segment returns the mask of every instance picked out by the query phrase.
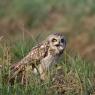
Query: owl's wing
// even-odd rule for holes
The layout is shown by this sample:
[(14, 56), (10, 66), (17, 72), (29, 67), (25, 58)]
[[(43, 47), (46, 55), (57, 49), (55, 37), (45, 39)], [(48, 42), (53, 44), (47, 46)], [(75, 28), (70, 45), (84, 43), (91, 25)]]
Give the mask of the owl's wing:
[(28, 54), (28, 55), (23, 58), (22, 60), (15, 64), (14, 63), (12, 67), (16, 66), (17, 68), (19, 64), (20, 66), (21, 64), (24, 65), (32, 64), (30, 65), (37, 63), (38, 61), (38, 64), (40, 60), (47, 56), (49, 47), (48, 43), (46, 43), (42, 44), (44, 43), (40, 44), (33, 48), (32, 49)]
[(32, 49), (30, 53), (29, 53), (27, 57), (28, 57), (29, 55), (31, 60), (35, 60), (39, 61), (43, 58), (47, 56), (49, 47), (47, 43), (43, 43), (45, 44), (40, 44)]
[(48, 44), (49, 43), (43, 43), (41, 44), (40, 44), (33, 48), (32, 49), (28, 54), (28, 55), (23, 58), (22, 60), (17, 63), (14, 64), (10, 67), (11, 71), (11, 76), (10, 80), (17, 76), (20, 72), (24, 71), (24, 70), (28, 64), (29, 67), (29, 65), (33, 67), (31, 68), (34, 68), (36, 64), (36, 67), (39, 63), (40, 65), (40, 60), (47, 56), (49, 47)]

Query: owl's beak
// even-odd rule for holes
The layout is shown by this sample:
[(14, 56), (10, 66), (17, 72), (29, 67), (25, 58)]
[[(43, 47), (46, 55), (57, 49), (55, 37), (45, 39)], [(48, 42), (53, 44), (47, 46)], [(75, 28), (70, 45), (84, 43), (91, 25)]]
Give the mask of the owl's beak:
[(66, 42), (63, 43), (59, 42), (54, 45), (61, 51), (63, 51), (65, 49), (66, 43)]
[(57, 47), (58, 47), (61, 45), (59, 44), (54, 45)]
[(60, 43), (55, 45), (59, 50), (64, 50), (63, 44), (62, 46)]

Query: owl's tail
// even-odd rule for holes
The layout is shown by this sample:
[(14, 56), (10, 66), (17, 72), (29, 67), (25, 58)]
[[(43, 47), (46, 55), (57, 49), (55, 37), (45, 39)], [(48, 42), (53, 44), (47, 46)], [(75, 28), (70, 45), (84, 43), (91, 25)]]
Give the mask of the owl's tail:
[(26, 72), (30, 69), (32, 69), (32, 66), (28, 65), (30, 64), (17, 63), (18, 64), (14, 64), (10, 66), (10, 72), (9, 79), (9, 83), (14, 84), (15, 81), (18, 81), (22, 83), (23, 85), (25, 83), (26, 79), (26, 74), (27, 76)]

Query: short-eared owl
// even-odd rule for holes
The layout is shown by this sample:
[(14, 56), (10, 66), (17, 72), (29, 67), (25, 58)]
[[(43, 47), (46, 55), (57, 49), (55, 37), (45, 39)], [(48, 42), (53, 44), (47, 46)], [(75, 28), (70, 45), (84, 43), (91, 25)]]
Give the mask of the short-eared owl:
[(28, 55), (23, 58), (22, 60), (17, 63), (13, 64), (11, 67), (11, 73), (12, 71), (11, 75), (12, 77), (10, 78), (13, 78), (19, 74), (20, 72), (24, 71), (26, 65), (27, 66), (31, 66), (32, 68), (32, 70), (34, 74), (39, 72), (40, 76), (40, 77), (43, 81), (45, 79), (47, 70), (54, 64), (55, 64), (58, 59), (63, 52), (66, 46), (66, 40), (63, 35), (62, 33), (57, 33), (49, 35), (46, 39), (35, 47), (33, 48), (32, 49), (28, 54)]

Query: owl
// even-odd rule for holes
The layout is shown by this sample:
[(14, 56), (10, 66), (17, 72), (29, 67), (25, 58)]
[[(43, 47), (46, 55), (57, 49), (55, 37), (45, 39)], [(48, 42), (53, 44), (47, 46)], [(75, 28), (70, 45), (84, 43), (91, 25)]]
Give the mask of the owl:
[(11, 74), (9, 75), (11, 75), (10, 80), (16, 77), (17, 76), (21, 75), (22, 71), (23, 73), (28, 65), (29, 68), (31, 68), (31, 70), (34, 74), (38, 74), (38, 73), (40, 74), (40, 78), (41, 80), (45, 80), (46, 78), (46, 74), (47, 72), (50, 68), (51, 67), (55, 64), (57, 63), (57, 61), (62, 54), (63, 54), (64, 50), (66, 47), (66, 40), (62, 33), (56, 33), (49, 35), (46, 39), (31, 49), (31, 51), (20, 61), (16, 63), (11, 66), (11, 71), (10, 69)]

